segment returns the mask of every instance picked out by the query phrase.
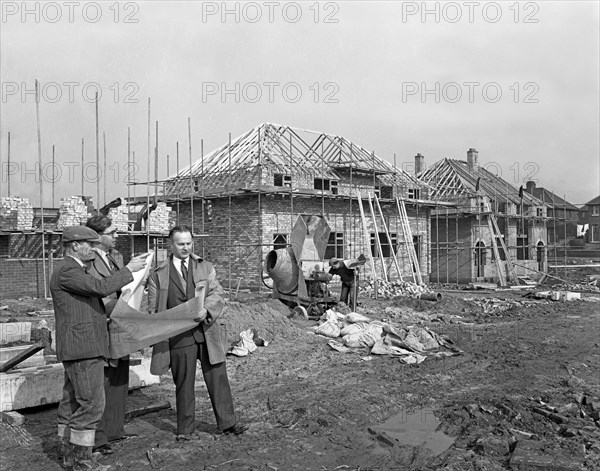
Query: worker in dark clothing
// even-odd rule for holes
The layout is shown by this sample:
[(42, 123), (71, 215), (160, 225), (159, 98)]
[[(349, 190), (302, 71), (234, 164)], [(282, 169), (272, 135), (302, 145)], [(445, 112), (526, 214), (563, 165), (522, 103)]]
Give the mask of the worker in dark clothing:
[(340, 298), (340, 302), (342, 302), (349, 306), (352, 310), (356, 309), (358, 278), (358, 274), (354, 268), (348, 268), (343, 260), (333, 258), (330, 262), (330, 267), (329, 274), (339, 276), (342, 282), (342, 286)]

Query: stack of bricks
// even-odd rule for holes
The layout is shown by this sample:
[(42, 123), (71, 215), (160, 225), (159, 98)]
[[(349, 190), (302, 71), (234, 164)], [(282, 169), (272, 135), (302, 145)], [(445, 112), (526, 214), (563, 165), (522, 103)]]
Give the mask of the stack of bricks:
[(34, 216), (32, 206), (27, 198), (13, 197), (2, 197), (0, 204), (0, 228), (7, 230), (32, 230)]
[(170, 219), (171, 207), (166, 206), (166, 203), (162, 202), (158, 202), (155, 210), (150, 213), (148, 223), (148, 228), (150, 232), (157, 232), (163, 234), (167, 234), (170, 229)]
[(116, 227), (118, 231), (128, 231), (128, 222), (129, 218), (128, 213), (128, 209), (127, 205), (121, 205), (115, 208), (110, 208), (108, 216)]
[(59, 218), (57, 226), (57, 230), (63, 230), (65, 227), (84, 224), (91, 215), (88, 212), (88, 207), (81, 197), (77, 196), (73, 196), (66, 198), (62, 198), (59, 209)]

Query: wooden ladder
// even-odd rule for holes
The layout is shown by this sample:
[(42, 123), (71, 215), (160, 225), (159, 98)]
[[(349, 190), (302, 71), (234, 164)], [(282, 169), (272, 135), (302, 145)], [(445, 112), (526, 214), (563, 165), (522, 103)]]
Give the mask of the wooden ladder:
[(422, 278), (419, 261), (413, 244), (413, 237), (404, 201), (397, 197), (396, 196), (396, 201), (402, 229), (404, 239), (410, 262), (412, 263), (413, 268), (412, 272), (413, 274), (413, 279), (415, 283), (420, 285), (423, 283)]

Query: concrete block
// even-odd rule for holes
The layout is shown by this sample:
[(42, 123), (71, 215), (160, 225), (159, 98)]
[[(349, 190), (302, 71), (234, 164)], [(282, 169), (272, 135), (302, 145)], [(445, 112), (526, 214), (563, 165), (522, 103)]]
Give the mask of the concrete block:
[(20, 425), (24, 424), (25, 420), (25, 417), (21, 414), (15, 411), (9, 411), (5, 412), (0, 412), (0, 414), (2, 422), (7, 423), (14, 425)]
[(62, 396), (62, 389), (64, 377), (63, 364), (55, 364), (38, 367), (25, 368), (18, 370), (10, 370), (5, 373), (0, 373), (0, 411), (9, 411), (46, 404), (59, 402)]
[(0, 323), (0, 344), (4, 344), (18, 341), (29, 342), (31, 341), (31, 322), (10, 322), (6, 323)]
[(129, 389), (135, 389), (151, 385), (160, 383), (160, 377), (150, 374), (150, 368), (151, 358), (141, 358), (141, 364), (130, 366), (129, 373)]
[[(46, 404), (58, 403), (62, 397), (62, 391), (64, 379), (64, 369), (62, 363), (36, 367), (31, 367), (18, 370), (10, 370), (5, 373), (0, 373), (0, 411), (9, 411)], [(150, 374), (150, 358), (143, 358), (141, 364), (130, 367), (129, 378), (129, 389), (135, 389), (160, 383), (160, 377)]]
[[(21, 345), (23, 346), (8, 347), (4, 347), (0, 348), (0, 367), (5, 362), (18, 354), (22, 352), (30, 347), (30, 345)], [(43, 351), (39, 351), (25, 360), (18, 364), (15, 368), (22, 368), (40, 366), (45, 365), (45, 360), (44, 356)]]

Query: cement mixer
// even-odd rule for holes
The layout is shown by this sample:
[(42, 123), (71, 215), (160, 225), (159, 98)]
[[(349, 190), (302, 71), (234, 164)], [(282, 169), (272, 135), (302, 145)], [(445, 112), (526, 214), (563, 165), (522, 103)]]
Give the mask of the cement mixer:
[(291, 247), (269, 251), (264, 264), (265, 273), (273, 280), (273, 298), (281, 300), (297, 311), (308, 317), (319, 316), (331, 305), (336, 304), (336, 300), (330, 295), (328, 284), (333, 276), (326, 272), (329, 267), (324, 258), (331, 228), (322, 216), (308, 215), (299, 215), (292, 230), (290, 238)]

